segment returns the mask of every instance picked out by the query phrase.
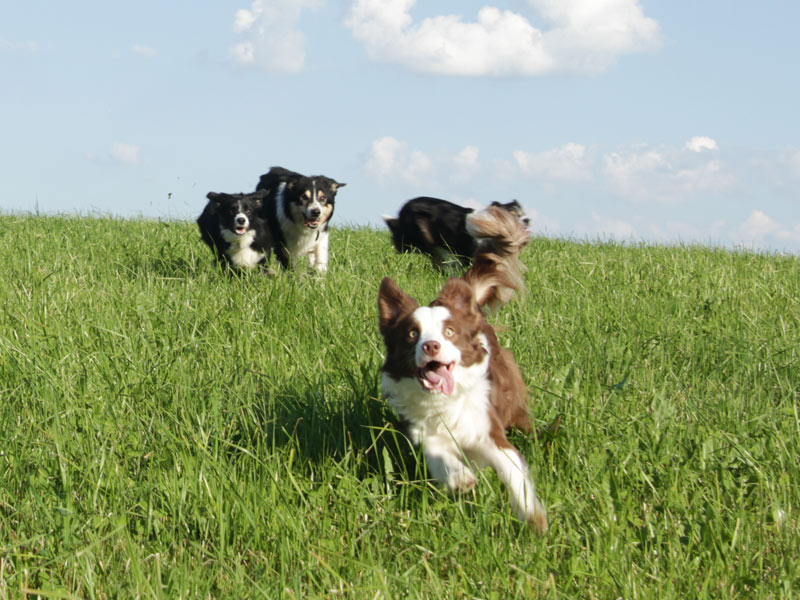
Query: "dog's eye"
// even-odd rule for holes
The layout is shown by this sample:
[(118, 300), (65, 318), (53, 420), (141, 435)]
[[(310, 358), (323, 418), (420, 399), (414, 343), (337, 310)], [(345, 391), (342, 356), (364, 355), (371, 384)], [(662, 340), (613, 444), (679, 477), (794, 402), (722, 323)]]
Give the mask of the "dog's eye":
[(419, 336), (419, 332), (415, 329), (411, 329), (408, 333), (408, 338), (411, 340), (416, 340)]
[(446, 329), (445, 327), (444, 333), (446, 337), (453, 337), (454, 333), (455, 335), (455, 330), (451, 327), (447, 327)]

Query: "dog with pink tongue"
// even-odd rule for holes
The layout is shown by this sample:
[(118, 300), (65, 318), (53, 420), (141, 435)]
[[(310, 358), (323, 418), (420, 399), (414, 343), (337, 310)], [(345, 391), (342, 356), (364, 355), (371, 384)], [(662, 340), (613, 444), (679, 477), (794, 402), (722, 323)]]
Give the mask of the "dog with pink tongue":
[(529, 234), (519, 222), (505, 211), (491, 207), (468, 216), (468, 224), (481, 240), (474, 264), (463, 278), (451, 278), (430, 306), (422, 306), (388, 277), (382, 280), (378, 297), (379, 328), (387, 349), (382, 370), (382, 387), (390, 405), (406, 424), (411, 442), (422, 447), (431, 477), (451, 491), (469, 490), (477, 483), (473, 469), (489, 466), (495, 470), (508, 489), (514, 513), (539, 533), (547, 531), (547, 514), (537, 496), (527, 463), (521, 453), (507, 440), (506, 429), (514, 427), (530, 433), (531, 425), (527, 410), (529, 398), (520, 372), (511, 352), (501, 347), (484, 313), (484, 306), (496, 307), (508, 301), (522, 285), (519, 252), (529, 239)]

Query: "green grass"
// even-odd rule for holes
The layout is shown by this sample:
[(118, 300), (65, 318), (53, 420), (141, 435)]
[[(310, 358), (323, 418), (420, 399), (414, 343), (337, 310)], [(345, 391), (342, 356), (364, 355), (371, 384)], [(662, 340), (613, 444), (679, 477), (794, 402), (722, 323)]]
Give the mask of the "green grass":
[(324, 281), (304, 273), (231, 278), (219, 271), (192, 224), (85, 218), (4, 215), (0, 223), (0, 598), (281, 598), (797, 598), (800, 594), (800, 263), (796, 258), (687, 247), (649, 247), (534, 239), (524, 252), (529, 292), (491, 319), (505, 328), (500, 340), (514, 351), (532, 395), (531, 414), (540, 428), (563, 414), (561, 429), (550, 439), (515, 434), (512, 439), (530, 461), (537, 488), (550, 513), (550, 532), (538, 538), (513, 518), (504, 489), (493, 472), (484, 472), (475, 493), (450, 498), (428, 483), (416, 454), (395, 427), (378, 390), (382, 347), (375, 318), (378, 282), (386, 274), (426, 303), (444, 283), (423, 256), (394, 254), (387, 233), (357, 228), (333, 229), (331, 271)]

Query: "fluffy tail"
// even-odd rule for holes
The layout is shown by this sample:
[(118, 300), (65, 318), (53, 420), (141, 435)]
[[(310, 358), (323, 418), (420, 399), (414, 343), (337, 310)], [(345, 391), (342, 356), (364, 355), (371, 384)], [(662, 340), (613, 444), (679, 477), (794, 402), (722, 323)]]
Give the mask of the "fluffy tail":
[(468, 231), (478, 242), (478, 247), (473, 264), (463, 277), (472, 288), (479, 306), (488, 306), (493, 310), (510, 301), (515, 292), (525, 291), (522, 276), (526, 268), (518, 258), (520, 252), (530, 239), (530, 233), (515, 215), (494, 205), (486, 209), (472, 213), (467, 216), (466, 227)]

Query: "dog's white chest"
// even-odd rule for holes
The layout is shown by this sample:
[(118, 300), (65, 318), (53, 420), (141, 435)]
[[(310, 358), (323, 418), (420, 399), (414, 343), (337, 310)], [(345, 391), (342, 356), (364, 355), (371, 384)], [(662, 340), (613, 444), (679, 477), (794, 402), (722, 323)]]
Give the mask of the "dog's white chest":
[(264, 258), (264, 253), (252, 249), (252, 244), (256, 234), (256, 231), (249, 231), (242, 236), (238, 236), (232, 232), (224, 230), (223, 235), (230, 245), (226, 251), (226, 254), (233, 265), (242, 268), (251, 268), (257, 266)]
[(457, 443), (471, 446), (488, 435), (490, 423), (488, 418), (490, 381), (474, 372), (467, 386), (457, 384), (456, 390), (452, 395), (432, 394), (422, 390), (417, 379), (407, 378), (396, 381), (384, 373), (383, 378), (383, 391), (387, 394), (389, 403), (395, 411), (409, 422), (412, 442), (419, 444), (424, 436), (441, 435), (453, 438)]
[(286, 240), (286, 247), (290, 255), (297, 256), (304, 256), (314, 252), (320, 236), (327, 235), (327, 233), (315, 230), (310, 230), (303, 226), (299, 226), (291, 222), (286, 222), (284, 233)]

